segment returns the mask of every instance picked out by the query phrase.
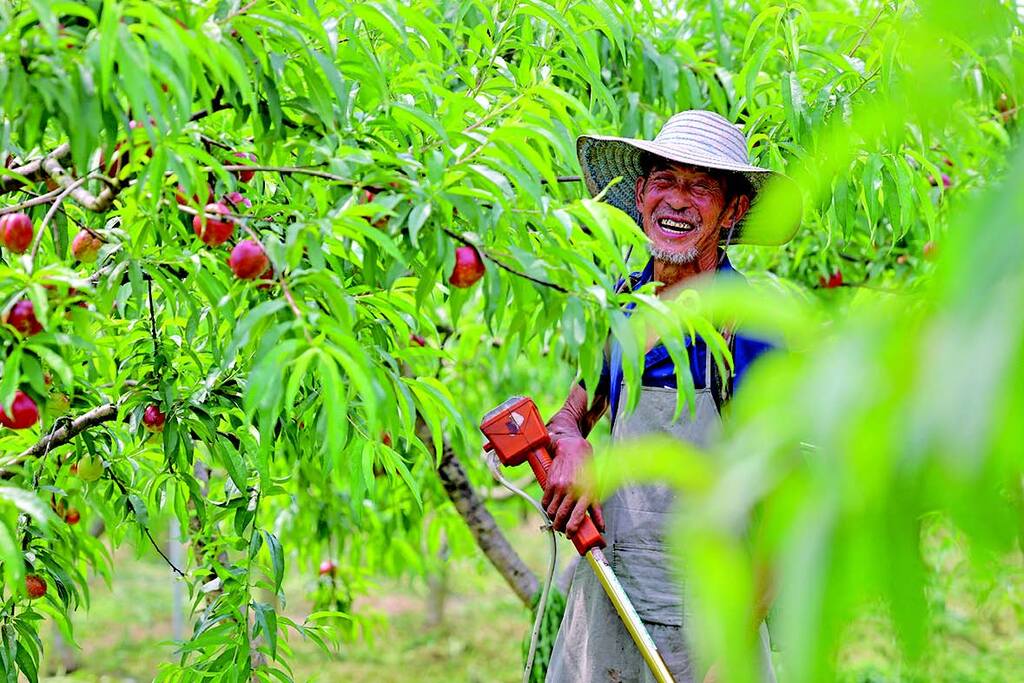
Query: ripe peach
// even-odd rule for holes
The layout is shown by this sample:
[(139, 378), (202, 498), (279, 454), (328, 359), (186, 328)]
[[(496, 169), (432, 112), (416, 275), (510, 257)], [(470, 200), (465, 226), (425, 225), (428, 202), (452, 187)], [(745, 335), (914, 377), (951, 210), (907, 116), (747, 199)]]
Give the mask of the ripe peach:
[(258, 278), (266, 273), (270, 266), (268, 257), (258, 241), (247, 239), (239, 242), (234, 248), (229, 259), (229, 265), (237, 278), (250, 280)]
[(4, 214), (0, 219), (0, 243), (14, 253), (24, 253), (32, 243), (34, 228), (31, 218), (23, 213)]
[[(234, 229), (234, 223), (229, 219), (223, 221), (211, 218), (205, 219), (205, 226), (203, 225), (204, 215), (195, 215), (192, 223), (195, 234), (205, 243), (210, 246), (218, 246), (230, 238)], [(228, 215), (232, 212), (225, 204), (218, 202), (207, 204), (204, 210), (205, 214), (217, 214)]]
[(455, 251), (455, 264), (449, 279), (451, 285), (458, 288), (468, 288), (482, 278), (485, 272), (485, 265), (476, 248), (468, 245), (458, 247)]

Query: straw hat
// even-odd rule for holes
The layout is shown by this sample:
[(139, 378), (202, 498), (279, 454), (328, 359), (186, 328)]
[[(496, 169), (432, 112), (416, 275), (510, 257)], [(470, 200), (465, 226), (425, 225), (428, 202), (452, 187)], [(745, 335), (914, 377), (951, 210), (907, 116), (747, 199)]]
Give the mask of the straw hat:
[[(746, 138), (741, 129), (717, 113), (703, 110), (688, 110), (676, 114), (667, 121), (653, 141), (609, 136), (585, 135), (577, 138), (577, 153), (588, 190), (593, 197), (608, 188), (603, 200), (627, 213), (641, 225), (641, 218), (636, 206), (635, 195), (636, 179), (642, 175), (641, 161), (644, 151), (675, 162), (739, 173), (746, 177), (755, 193), (748, 216), (734, 230), (728, 242), (771, 246), (783, 244), (792, 238), (799, 226), (801, 211), (800, 192), (794, 181), (783, 174), (750, 164)], [(770, 195), (772, 220), (748, 220), (754, 213), (767, 209), (760, 193), (770, 182), (773, 186)], [(623, 178), (608, 189), (609, 182), (618, 177)], [(756, 226), (756, 231), (746, 228), (748, 221)]]

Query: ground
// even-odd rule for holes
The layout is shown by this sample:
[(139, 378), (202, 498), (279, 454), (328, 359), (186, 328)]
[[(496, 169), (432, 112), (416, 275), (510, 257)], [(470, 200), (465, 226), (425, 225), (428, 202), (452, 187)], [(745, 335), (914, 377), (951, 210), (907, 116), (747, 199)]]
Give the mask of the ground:
[[(520, 642), (527, 627), (527, 613), (488, 563), (466, 560), (451, 564), (451, 595), (441, 627), (424, 628), (426, 589), (422, 582), (380, 581), (368, 597), (360, 599), (356, 609), (378, 616), (372, 638), (344, 645), (337, 654), (328, 657), (308, 643), (291, 638), (294, 655), (291, 661), (296, 681), (450, 682), (513, 683), (521, 678)], [(1024, 564), (1018, 555), (1010, 556), (996, 575), (978, 576), (969, 573), (954, 543), (946, 539), (935, 545), (930, 560), (945, 571), (931, 598), (939, 623), (934, 644), (918, 666), (898, 663), (892, 630), (879, 609), (852, 625), (842, 652), (840, 683), (1005, 683), (1024, 680)], [(116, 554), (118, 572), (110, 589), (98, 578), (94, 583), (91, 611), (76, 618), (82, 668), (69, 675), (53, 675), (45, 681), (122, 683), (151, 680), (160, 663), (171, 658), (171, 579), (166, 567), (146, 554), (140, 559), (128, 550)], [(537, 570), (545, 560), (544, 540), (533, 524), (527, 524), (511, 532)], [(301, 597), (309, 592), (309, 579), (291, 575), (285, 585), (289, 600), (288, 614), (300, 621), (310, 607)], [(52, 653), (45, 664), (52, 672), (58, 663)], [(47, 628), (47, 640), (52, 642), (54, 631)]]

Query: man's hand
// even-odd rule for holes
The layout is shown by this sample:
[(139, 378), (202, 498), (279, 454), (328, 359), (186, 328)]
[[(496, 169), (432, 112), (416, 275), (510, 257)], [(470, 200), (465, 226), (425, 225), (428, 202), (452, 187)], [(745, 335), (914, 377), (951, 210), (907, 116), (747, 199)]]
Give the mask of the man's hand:
[(582, 466), (592, 456), (592, 448), (584, 437), (565, 436), (555, 442), (553, 463), (548, 474), (548, 482), (541, 502), (552, 521), (553, 527), (558, 531), (563, 531), (570, 535), (575, 534), (582, 524), (588, 507), (591, 509), (592, 519), (600, 533), (605, 529), (602, 511), (597, 503), (591, 503), (589, 496), (578, 496), (575, 489)]

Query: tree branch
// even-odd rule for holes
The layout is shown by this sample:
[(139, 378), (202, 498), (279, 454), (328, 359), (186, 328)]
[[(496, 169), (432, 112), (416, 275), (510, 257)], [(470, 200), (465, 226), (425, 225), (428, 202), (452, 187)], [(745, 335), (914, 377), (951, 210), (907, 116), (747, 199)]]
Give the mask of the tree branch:
[(66, 184), (62, 184), (64, 188), (59, 195), (54, 198), (53, 202), (44, 217), (35, 236), (30, 255), (30, 261), (34, 262), (42, 241), (46, 226), (60, 207), (61, 203), (68, 195), (72, 195), (86, 182), (90, 179), (89, 175)]
[[(30, 182), (41, 180), (48, 174), (53, 175), (42, 165), (48, 160), (59, 161), (70, 154), (70, 143), (63, 143), (52, 151), (19, 167), (9, 169), (12, 174), (0, 177), (0, 194), (4, 194), (15, 190), (26, 184), (26, 180)], [(224, 90), (219, 88), (212, 101), (210, 109), (201, 109), (192, 114), (189, 120), (193, 122), (200, 120), (216, 112), (230, 109), (231, 105), (220, 100)]]
[(221, 99), (224, 93), (222, 86), (219, 86), (211, 101), (211, 105), (210, 109), (201, 109), (197, 111), (190, 116), (190, 122), (194, 122), (202, 119), (214, 113), (232, 108), (230, 104), (225, 102)]
[[(72, 178), (57, 160), (47, 158), (42, 161), (42, 167), (59, 185), (69, 191), (74, 200), (79, 204), (94, 212), (101, 213), (109, 209), (121, 188), (120, 182), (115, 178), (111, 179), (99, 174), (90, 174), (84, 177), (86, 179), (100, 178), (107, 184), (99, 195), (94, 195), (79, 186), (85, 180)], [(55, 201), (58, 202), (64, 197), (59, 195)]]
[(42, 204), (49, 203), (62, 193), (65, 188), (59, 188), (41, 195), (37, 195), (21, 203), (0, 208), (0, 215), (11, 213), (19, 212), (37, 205)]
[[(173, 563), (156, 541), (153, 536), (147, 525), (140, 520), (137, 512), (130, 502), (126, 500), (126, 504), (153, 547), (173, 571), (183, 578), (187, 578), (184, 572), (175, 565)], [(125, 485), (116, 475), (112, 469), (108, 468), (106, 471), (113, 482), (117, 485), (123, 496), (127, 499), (129, 495), (129, 491)]]
[(235, 148), (230, 145), (226, 144), (206, 135), (201, 133), (199, 136), (202, 142), (203, 142), (208, 146), (214, 146), (227, 151), (234, 151)]
[[(54, 430), (22, 453), (1, 463), (4, 468), (17, 464), (33, 457), (38, 457), (52, 450), (69, 442), (80, 433), (100, 424), (110, 421), (116, 418), (119, 406), (115, 403), (107, 403), (91, 410), (69, 421), (64, 425)], [(12, 470), (2, 469), (0, 473), (0, 479), (9, 481), (15, 474)]]
[(15, 175), (0, 177), (0, 194), (13, 191), (24, 185), (27, 178), (29, 182), (41, 180), (46, 173), (42, 167), (42, 162), (47, 159), (59, 160), (70, 154), (70, 147), (69, 143), (64, 143), (48, 154), (33, 160), (21, 166), (9, 170)]
[[(226, 171), (261, 171), (274, 172), (280, 174), (295, 174), (308, 175), (323, 178), (344, 184), (356, 186), (356, 181), (327, 172), (304, 167), (289, 167), (262, 165), (233, 165), (224, 165), (220, 167)], [(205, 167), (201, 170), (209, 171), (213, 171), (214, 167)]]
[[(51, 450), (67, 443), (73, 438), (85, 430), (116, 418), (119, 407), (114, 403), (107, 403), (83, 414), (61, 427), (54, 430), (34, 445), (14, 458), (3, 464), (7, 466), (47, 453)], [(136, 514), (136, 520), (155, 549), (170, 567), (179, 575), (185, 579), (185, 574), (171, 562), (154, 538), (148, 527), (139, 520)], [(128, 495), (128, 489), (113, 472), (108, 469), (108, 474), (124, 495)], [(0, 470), (0, 479), (7, 480), (13, 477), (14, 473), (9, 470)]]
[(225, 23), (237, 16), (243, 15), (251, 9), (257, 4), (257, 0), (252, 0), (252, 1), (235, 11), (229, 14), (223, 21)]
[(154, 369), (159, 375), (159, 369), (157, 366), (159, 355), (159, 343), (155, 319), (155, 310), (153, 298), (152, 283), (152, 277), (147, 281), (148, 289), (148, 298), (150, 318), (154, 357)]
[(849, 93), (847, 97), (852, 99), (852, 97), (862, 89), (866, 84), (872, 80), (879, 74), (882, 65), (879, 65), (869, 74), (863, 77), (856, 87)]
[(445, 233), (454, 239), (465, 245), (472, 246), (477, 249), (487, 258), (494, 263), (500, 268), (516, 276), (527, 280), (539, 285), (553, 289), (564, 294), (568, 294), (569, 290), (561, 285), (538, 278), (522, 272), (497, 259), (464, 236), (447, 228), (441, 228)]
[[(559, 183), (579, 182), (583, 180), (582, 176), (576, 175), (570, 176), (557, 176), (555, 180)], [(547, 179), (542, 178), (540, 181), (541, 185), (549, 184)]]
[(869, 24), (865, 27), (854, 45), (846, 54), (849, 58), (853, 56), (861, 46), (866, 39), (870, 32), (878, 22), (888, 5), (888, 3), (883, 3), (874, 17)]

